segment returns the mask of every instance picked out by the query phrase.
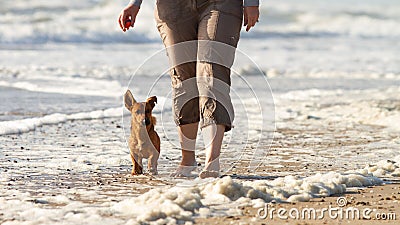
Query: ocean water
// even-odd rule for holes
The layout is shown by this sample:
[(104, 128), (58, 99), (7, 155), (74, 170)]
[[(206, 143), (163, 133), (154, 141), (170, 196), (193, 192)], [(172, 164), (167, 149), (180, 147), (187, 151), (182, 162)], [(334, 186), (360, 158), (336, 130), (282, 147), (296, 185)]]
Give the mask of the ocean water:
[[(136, 26), (124, 34), (120, 31), (116, 17), (127, 2), (106, 0), (90, 0), (61, 2), (36, 0), (30, 2), (5, 0), (0, 3), (0, 102), (0, 117), (2, 134), (30, 131), (37, 126), (24, 119), (37, 118), (43, 124), (64, 122), (64, 115), (86, 113), (84, 119), (99, 118), (95, 112), (122, 107), (122, 96), (127, 88), (131, 89), (137, 99), (144, 99), (150, 94), (159, 96), (161, 103), (154, 113), (162, 118), (163, 125), (172, 126), (169, 77), (167, 59), (153, 20), (154, 1), (145, 1), (138, 16)], [(400, 2), (393, 0), (380, 0), (320, 1), (310, 0), (298, 1), (292, 0), (286, 1), (271, 0), (262, 2), (260, 22), (249, 32), (242, 32), (235, 63), (232, 69), (232, 96), (237, 112), (237, 122), (249, 119), (249, 110), (245, 102), (255, 98), (258, 102), (264, 101), (259, 109), (265, 113), (260, 114), (267, 126), (261, 129), (274, 130), (274, 119), (273, 96), (285, 95), (299, 91), (303, 93), (314, 93), (306, 90), (318, 89), (320, 93), (341, 90), (345, 91), (382, 89), (396, 87), (400, 84), (400, 7)], [(42, 118), (54, 114), (61, 115), (60, 119), (47, 121)], [(116, 113), (108, 116), (121, 116), (121, 111), (110, 110)], [(15, 124), (20, 122), (29, 125), (15, 128)]]
[[(124, 34), (120, 31), (117, 21), (118, 14), (127, 2), (122, 1), (98, 0), (66, 1), (68, 2), (34, 0), (27, 4), (23, 1), (4, 0), (0, 4), (0, 102), (0, 121), (4, 122), (42, 117), (53, 114), (71, 114), (111, 109), (122, 106), (122, 94), (130, 87), (139, 100), (151, 94), (157, 95), (163, 103), (156, 113), (171, 111), (167, 59), (153, 20), (154, 1), (145, 1), (139, 13), (135, 27)], [(298, 1), (292, 0), (286, 1), (270, 0), (262, 2), (260, 22), (249, 32), (242, 32), (232, 76), (233, 84), (232, 89), (234, 105), (245, 105), (242, 100), (255, 97), (267, 101), (264, 111), (269, 111), (269, 130), (273, 130), (274, 114), (273, 97), (292, 91), (318, 89), (322, 91), (341, 90), (365, 90), (398, 86), (400, 78), (400, 3), (394, 0), (380, 0), (320, 1), (310, 0)], [(19, 133), (21, 129), (11, 129), (12, 123), (2, 123), (3, 133)], [(173, 120), (168, 113), (164, 120)], [(255, 95), (245, 95), (250, 90)], [(246, 115), (247, 107), (241, 107)], [(114, 116), (121, 116), (118, 111)]]
[[(84, 0), (80, 1), (74, 0), (66, 2), (51, 2), (40, 0), (32, 0), (28, 6), (24, 1), (3, 0), (1, 4), (0, 11), (2, 15), (0, 19), (2, 26), (1, 45), (61, 43), (141, 43), (158, 42), (158, 35), (155, 29), (153, 16), (154, 0), (145, 1), (140, 12), (135, 31), (130, 35), (125, 35), (121, 32), (117, 32), (119, 29), (116, 20), (119, 12), (127, 1), (96, 0)], [(300, 1), (292, 0), (284, 1), (270, 0), (261, 2), (261, 22), (255, 31), (243, 36), (247, 38), (272, 39), (276, 37), (285, 38), (294, 38), (298, 37), (309, 38), (325, 38), (348, 37), (363, 39), (381, 38), (387, 40), (399, 38), (400, 33), (399, 28), (399, 2), (395, 0), (326, 0), (322, 1), (314, 0), (304, 0)]]
[[(0, 120), (3, 134), (29, 131), (36, 127), (23, 119), (38, 118), (41, 124), (56, 123), (65, 119), (46, 121), (40, 118), (55, 114), (68, 115), (87, 112), (85, 119), (99, 118), (97, 114), (93, 118), (89, 112), (122, 107), (122, 94), (130, 87), (137, 99), (144, 99), (151, 94), (159, 96), (161, 103), (154, 113), (162, 118), (164, 126), (172, 126), (170, 95), (167, 59), (153, 20), (154, 1), (145, 1), (139, 13), (135, 27), (124, 34), (117, 24), (117, 16), (127, 2), (106, 0), (88, 0), (63, 2), (36, 0), (30, 2), (5, 0), (0, 3), (0, 102)], [(232, 96), (237, 112), (237, 121), (249, 119), (249, 109), (245, 106), (247, 99), (256, 98), (258, 102), (265, 101), (260, 109), (265, 114), (260, 114), (267, 127), (261, 129), (274, 130), (274, 119), (273, 97), (290, 92), (318, 89), (322, 92), (336, 90), (365, 90), (398, 86), (400, 82), (400, 41), (400, 2), (393, 0), (316, 1), (312, 0), (296, 1), (262, 1), (260, 22), (248, 33), (243, 30), (232, 72)], [(14, 127), (17, 122), (28, 123), (27, 127)], [(106, 116), (121, 116), (120, 111), (112, 111), (116, 114)]]
[[(322, 71), (341, 72), (356, 72), (398, 74), (400, 64), (398, 60), (400, 29), (400, 3), (395, 0), (329, 0), (319, 1), (315, 0), (289, 1), (269, 0), (262, 2), (260, 23), (249, 33), (243, 32), (239, 48), (253, 57), (264, 70), (276, 69), (283, 73), (314, 73)], [(98, 55), (96, 59), (84, 57), (89, 53), (80, 54), (76, 61), (63, 54), (46, 58), (47, 53), (54, 54), (53, 50), (59, 53), (65, 50), (61, 46), (71, 45), (77, 49), (68, 48), (68, 50), (78, 50), (85, 48), (97, 50), (118, 50), (130, 49), (132, 53), (123, 56), (133, 59), (137, 45), (156, 44), (158, 49), (162, 48), (153, 17), (154, 1), (145, 1), (140, 12), (135, 28), (126, 33), (121, 32), (116, 21), (119, 13), (127, 1), (95, 0), (53, 2), (34, 0), (28, 5), (23, 1), (4, 0), (0, 4), (0, 22), (1, 26), (0, 41), (0, 48), (3, 52), (1, 59), (3, 66), (15, 64), (39, 65), (62, 60), (64, 65), (73, 64), (83, 64), (87, 66), (100, 61), (108, 66), (127, 65), (122, 62), (118, 63), (102, 59), (102, 55)], [(43, 49), (47, 51), (38, 53), (42, 59), (38, 59), (31, 53)], [(16, 53), (8, 54), (10, 50), (23, 50), (23, 56)], [(120, 57), (112, 53), (116, 59)]]

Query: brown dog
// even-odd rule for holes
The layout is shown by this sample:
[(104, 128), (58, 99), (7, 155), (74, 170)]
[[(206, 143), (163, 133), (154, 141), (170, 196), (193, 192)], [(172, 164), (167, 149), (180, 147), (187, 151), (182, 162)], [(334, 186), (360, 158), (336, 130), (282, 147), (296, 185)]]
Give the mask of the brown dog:
[(152, 111), (154, 107), (157, 102), (157, 98), (154, 96), (150, 97), (144, 102), (136, 102), (131, 92), (129, 90), (125, 93), (124, 100), (126, 108), (130, 111), (132, 116), (131, 121), (131, 132), (128, 143), (133, 166), (132, 171), (132, 175), (141, 174), (143, 173), (142, 166), (142, 159), (147, 157), (148, 161), (148, 169), (151, 174), (157, 174), (157, 161), (159, 157), (160, 151), (160, 139), (158, 135), (154, 129), (156, 122), (156, 118), (152, 116)]

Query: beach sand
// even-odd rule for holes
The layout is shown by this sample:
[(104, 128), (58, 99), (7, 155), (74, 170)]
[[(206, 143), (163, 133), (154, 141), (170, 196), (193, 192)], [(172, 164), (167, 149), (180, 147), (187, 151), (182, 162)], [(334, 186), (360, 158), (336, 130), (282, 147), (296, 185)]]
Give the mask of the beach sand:
[[(122, 203), (128, 199), (132, 200), (150, 190), (167, 190), (194, 180), (199, 185), (208, 184), (195, 179), (175, 179), (168, 177), (179, 162), (179, 149), (173, 146), (170, 150), (164, 146), (172, 145), (159, 130), (163, 148), (160, 158), (159, 175), (130, 176), (131, 165), (122, 127), (124, 121), (115, 117), (103, 119), (73, 120), (54, 125), (44, 125), (26, 133), (0, 136), (1, 150), (0, 160), (1, 168), (1, 206), (0, 222), (7, 224), (29, 221), (44, 223), (58, 222), (75, 223), (80, 219), (89, 223), (101, 221), (120, 224), (130, 220), (133, 216), (125, 215), (117, 210), (126, 209)], [(267, 152), (266, 158), (260, 159), (263, 163), (257, 167), (249, 167), (252, 162), (245, 159), (239, 160), (229, 154), (236, 154), (225, 149), (222, 156), (226, 163), (229, 158), (234, 167), (223, 164), (224, 176), (231, 176), (234, 181), (240, 182), (261, 180), (270, 181), (287, 176), (309, 177), (318, 173), (343, 172), (363, 168), (367, 165), (375, 165), (389, 159), (398, 160), (399, 133), (387, 126), (377, 125), (381, 118), (373, 117), (373, 112), (380, 109), (380, 114), (388, 108), (392, 109), (385, 118), (400, 114), (397, 89), (387, 90), (383, 97), (369, 90), (370, 95), (366, 96), (361, 92), (340, 93), (341, 98), (337, 98), (337, 93), (322, 95), (314, 94), (313, 98), (295, 99), (287, 95), (277, 96), (276, 111), (278, 116), (276, 134), (272, 143), (260, 140), (260, 148)], [(354, 188), (348, 188), (345, 192), (328, 197), (311, 198), (309, 202), (277, 203), (271, 206), (287, 208), (315, 207), (316, 209), (335, 205), (339, 196), (345, 197), (349, 202), (346, 207), (368, 207), (384, 213), (399, 213), (400, 186), (397, 172), (392, 170), (376, 174), (387, 184)], [(212, 212), (207, 214), (195, 213), (189, 221), (206, 224), (256, 224), (271, 223), (266, 219), (256, 219), (257, 208), (250, 206), (233, 204), (221, 209), (221, 203), (208, 205)], [(275, 218), (273, 224), (337, 224), (347, 223), (347, 220), (290, 220), (286, 221)], [(358, 119), (365, 117), (365, 123), (355, 122), (346, 107), (366, 112), (358, 115)], [(378, 220), (352, 220), (351, 224), (374, 224)], [(198, 160), (200, 165), (204, 159), (204, 151), (198, 150)], [(342, 102), (338, 108), (337, 103), (326, 105), (322, 103), (333, 100)], [(341, 121), (333, 121), (332, 115), (341, 115)], [(345, 105), (346, 99), (359, 99)], [(164, 128), (173, 133), (175, 128), (171, 126)], [(384, 223), (395, 224), (399, 218), (394, 221), (384, 221)], [(228, 146), (236, 146), (234, 141)]]
[[(206, 218), (196, 219), (196, 224), (299, 224), (300, 225), (313, 224), (398, 224), (400, 210), (399, 203), (400, 188), (399, 179), (392, 179), (390, 184), (380, 186), (357, 189), (350, 189), (345, 193), (340, 195), (313, 199), (309, 202), (285, 203), (279, 203), (269, 204), (267, 210), (276, 209), (271, 220), (270, 214), (266, 217), (261, 218), (257, 211), (261, 208), (245, 207), (241, 207), (237, 209), (243, 214), (239, 216), (226, 216), (218, 218)], [(310, 213), (301, 218), (301, 213), (303, 208), (315, 209), (317, 213), (315, 217)], [(346, 214), (346, 210), (351, 207), (356, 208), (360, 213), (360, 218), (351, 214)], [(322, 217), (321, 209), (330, 209), (328, 207), (337, 208), (338, 211), (333, 212), (330, 217), (327, 211)], [(338, 197), (343, 197), (347, 199), (347, 205), (342, 207), (338, 206), (337, 201)], [(282, 219), (278, 217), (277, 210), (282, 208), (286, 210), (285, 214), (282, 214)], [(298, 211), (294, 211), (292, 219), (288, 213), (291, 209), (297, 209), (300, 213), (297, 218), (296, 213)], [(339, 209), (344, 209), (343, 217), (340, 218)], [(363, 211), (365, 214), (365, 218), (363, 218)]]

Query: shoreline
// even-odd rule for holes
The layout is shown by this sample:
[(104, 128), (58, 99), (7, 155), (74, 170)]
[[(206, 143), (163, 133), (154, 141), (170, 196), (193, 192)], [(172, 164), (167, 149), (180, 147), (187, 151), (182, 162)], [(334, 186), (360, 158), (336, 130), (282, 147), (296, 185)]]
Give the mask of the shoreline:
[[(0, 221), (16, 222), (65, 223), (71, 224), (101, 222), (105, 224), (122, 224), (157, 220), (161, 223), (193, 220), (197, 223), (227, 223), (231, 221), (260, 224), (269, 222), (255, 219), (254, 204), (263, 204), (262, 200), (246, 199), (247, 194), (254, 197), (259, 195), (267, 202), (278, 199), (296, 201), (305, 200), (309, 203), (279, 203), (279, 207), (301, 207), (305, 204), (318, 207), (320, 203), (333, 203), (336, 197), (312, 198), (344, 192), (344, 184), (355, 186), (368, 186), (381, 183), (376, 177), (395, 180), (400, 174), (399, 162), (400, 132), (396, 126), (400, 113), (399, 88), (393, 87), (385, 89), (350, 90), (326, 91), (314, 89), (290, 91), (274, 94), (276, 126), (273, 142), (269, 134), (257, 139), (261, 131), (256, 128), (262, 125), (255, 110), (247, 115), (244, 107), (237, 107), (236, 128), (226, 134), (221, 160), (222, 174), (232, 175), (233, 179), (224, 178), (201, 182), (197, 179), (171, 179), (169, 175), (179, 163), (180, 153), (175, 126), (170, 118), (172, 114), (170, 108), (155, 111), (160, 123), (156, 128), (162, 141), (158, 176), (145, 175), (136, 177), (130, 175), (131, 165), (123, 128), (129, 120), (116, 117), (99, 118), (89, 113), (80, 114), (85, 120), (64, 120), (60, 123), (46, 124), (26, 133), (0, 136), (0, 204)], [(350, 189), (343, 196), (349, 199), (354, 198), (373, 207), (381, 207), (379, 197), (386, 199), (398, 212), (398, 194), (393, 198), (387, 186), (399, 188), (397, 184), (361, 189), (378, 193), (367, 201), (359, 200), (363, 193), (348, 193)], [(197, 144), (196, 160), (202, 164), (205, 157), (201, 138)], [(186, 182), (196, 186), (190, 191), (179, 188)], [(184, 200), (179, 203), (167, 201), (172, 195)], [(143, 209), (138, 215), (132, 210), (135, 205)], [(165, 219), (163, 209), (173, 208)], [(232, 205), (244, 205), (243, 210), (236, 210)], [(315, 221), (297, 221), (301, 224), (314, 224)], [(322, 224), (336, 221), (316, 221)], [(184, 206), (182, 202), (190, 202), (189, 206)], [(284, 225), (286, 221), (273, 221)], [(344, 174), (350, 171), (355, 174)], [(317, 179), (322, 179), (321, 185)]]

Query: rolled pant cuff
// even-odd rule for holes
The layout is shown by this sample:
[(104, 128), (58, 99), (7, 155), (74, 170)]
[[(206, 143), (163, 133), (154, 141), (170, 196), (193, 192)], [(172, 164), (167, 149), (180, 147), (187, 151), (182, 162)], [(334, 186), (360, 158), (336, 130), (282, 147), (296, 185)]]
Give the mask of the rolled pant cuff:
[(219, 122), (217, 121), (213, 118), (203, 118), (200, 122), (200, 129), (202, 129), (208, 126), (213, 124), (220, 125), (224, 125), (225, 127), (225, 132), (230, 131), (233, 127), (231, 123), (225, 122)]
[(179, 126), (189, 124), (197, 123), (201, 120), (198, 119), (190, 120), (184, 120), (186, 121), (177, 119), (176, 118), (175, 123), (178, 127)]

